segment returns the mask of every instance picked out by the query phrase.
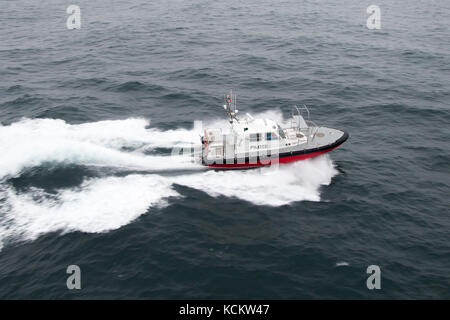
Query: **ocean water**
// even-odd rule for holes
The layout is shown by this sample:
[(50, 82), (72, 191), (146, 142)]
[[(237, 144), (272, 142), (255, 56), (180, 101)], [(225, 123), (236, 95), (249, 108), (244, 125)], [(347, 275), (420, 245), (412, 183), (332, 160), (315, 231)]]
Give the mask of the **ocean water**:
[[(110, 299), (201, 299), (267, 298), (276, 299), (450, 299), (450, 154), (449, 147), (450, 125), (450, 2), (443, 0), (421, 1), (247, 1), (153, 1), (73, 0), (81, 9), (81, 30), (66, 29), (68, 3), (60, 1), (3, 0), (0, 8), (0, 299)], [(337, 150), (318, 158), (269, 169), (225, 172), (205, 170), (182, 155), (171, 158), (171, 149), (199, 142), (195, 119), (207, 125), (226, 126), (221, 97), (232, 88), (237, 93), (240, 110), (286, 122), (293, 104), (308, 104), (315, 123), (348, 131), (351, 138)], [(381, 30), (368, 30), (366, 8), (373, 3), (381, 8)], [(381, 267), (381, 290), (369, 290), (366, 285), (368, 265)], [(81, 267), (81, 290), (67, 290), (68, 265)]]

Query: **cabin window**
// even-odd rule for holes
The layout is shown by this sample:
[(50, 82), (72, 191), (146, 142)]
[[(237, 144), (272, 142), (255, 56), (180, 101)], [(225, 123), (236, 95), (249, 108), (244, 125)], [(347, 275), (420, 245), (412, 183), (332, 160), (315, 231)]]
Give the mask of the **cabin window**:
[(251, 134), (249, 135), (251, 143), (252, 142), (261, 141), (262, 137), (262, 135), (258, 133), (256, 134)]
[(278, 140), (278, 138), (276, 134), (277, 133), (269, 132), (271, 133), (266, 133), (266, 139), (267, 141), (274, 140)]

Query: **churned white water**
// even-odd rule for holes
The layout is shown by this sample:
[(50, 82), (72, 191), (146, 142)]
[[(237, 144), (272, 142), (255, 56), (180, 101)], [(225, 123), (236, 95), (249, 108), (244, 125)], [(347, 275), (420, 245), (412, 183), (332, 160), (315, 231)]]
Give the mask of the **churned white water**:
[[(107, 121), (72, 125), (61, 120), (43, 119), (25, 119), (7, 126), (0, 126), (0, 211), (0, 245), (8, 238), (31, 240), (42, 234), (55, 231), (64, 232), (76, 231), (89, 232), (104, 232), (116, 229), (131, 222), (154, 206), (169, 205), (168, 198), (182, 196), (172, 189), (177, 184), (201, 190), (212, 196), (235, 197), (259, 205), (278, 206), (301, 200), (320, 201), (320, 186), (329, 184), (337, 172), (328, 156), (324, 156), (289, 164), (282, 164), (278, 167), (233, 171), (220, 171), (206, 170), (200, 165), (192, 162), (191, 157), (180, 155), (147, 155), (143, 151), (158, 147), (169, 148), (199, 143), (197, 129), (180, 129), (164, 131), (148, 127), (150, 121), (143, 119), (134, 119)], [(53, 165), (64, 165), (69, 164), (133, 169), (135, 173), (123, 176), (109, 176), (98, 178), (86, 178), (80, 186), (61, 189), (55, 194), (47, 194), (43, 189), (33, 188), (18, 192), (8, 182), (8, 178), (21, 176), (27, 170), (49, 163)], [(283, 121), (280, 111), (257, 115)], [(212, 121), (208, 125), (226, 127), (226, 122), (222, 120)], [(171, 175), (148, 172), (153, 170), (175, 171)]]

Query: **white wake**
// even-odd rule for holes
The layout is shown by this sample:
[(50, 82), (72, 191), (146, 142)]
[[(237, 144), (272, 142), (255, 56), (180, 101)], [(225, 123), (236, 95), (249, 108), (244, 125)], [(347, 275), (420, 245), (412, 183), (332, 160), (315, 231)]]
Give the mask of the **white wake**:
[[(61, 120), (43, 119), (25, 119), (7, 126), (0, 126), (0, 238), (0, 249), (6, 239), (32, 240), (45, 233), (77, 231), (95, 233), (113, 230), (130, 223), (153, 207), (168, 205), (168, 198), (182, 196), (172, 189), (177, 184), (201, 190), (214, 197), (218, 196), (235, 197), (258, 205), (279, 206), (302, 200), (320, 201), (320, 186), (329, 184), (337, 172), (328, 156), (322, 156), (312, 159), (289, 164), (281, 164), (278, 169), (268, 168), (238, 171), (205, 171), (203, 167), (192, 162), (189, 156), (149, 155), (148, 151), (154, 148), (171, 148), (200, 142), (198, 129), (180, 129), (164, 131), (149, 127), (149, 121), (144, 119), (133, 119), (95, 122), (76, 125), (71, 125)], [(33, 188), (19, 192), (8, 183), (8, 178), (21, 176), (27, 169), (40, 166), (49, 163), (57, 165), (74, 164), (79, 165), (129, 168), (139, 172), (121, 177), (113, 176), (86, 179), (80, 186), (62, 189), (55, 194), (47, 194), (43, 189)], [(257, 115), (282, 121), (281, 112)], [(226, 120), (209, 121), (209, 125), (227, 128)], [(181, 170), (169, 175), (157, 174), (154, 170)], [(193, 168), (200, 170), (184, 171)]]

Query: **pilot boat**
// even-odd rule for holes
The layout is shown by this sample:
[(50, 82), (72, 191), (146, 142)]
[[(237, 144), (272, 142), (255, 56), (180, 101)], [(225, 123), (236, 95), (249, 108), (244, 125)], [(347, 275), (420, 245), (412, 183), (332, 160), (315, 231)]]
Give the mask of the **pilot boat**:
[(310, 118), (310, 111), (305, 105), (301, 107), (294, 106), (289, 127), (284, 128), (271, 119), (262, 119), (254, 118), (248, 113), (242, 117), (238, 116), (236, 101), (236, 96), (231, 93), (224, 95), (225, 103), (223, 107), (227, 113), (231, 127), (228, 133), (224, 133), (218, 128), (206, 128), (201, 138), (202, 144), (201, 161), (203, 165), (217, 169), (243, 169), (266, 166), (281, 163), (287, 163), (306, 159), (318, 156), (337, 148), (347, 140), (349, 136), (347, 132), (327, 127), (317, 126)]

